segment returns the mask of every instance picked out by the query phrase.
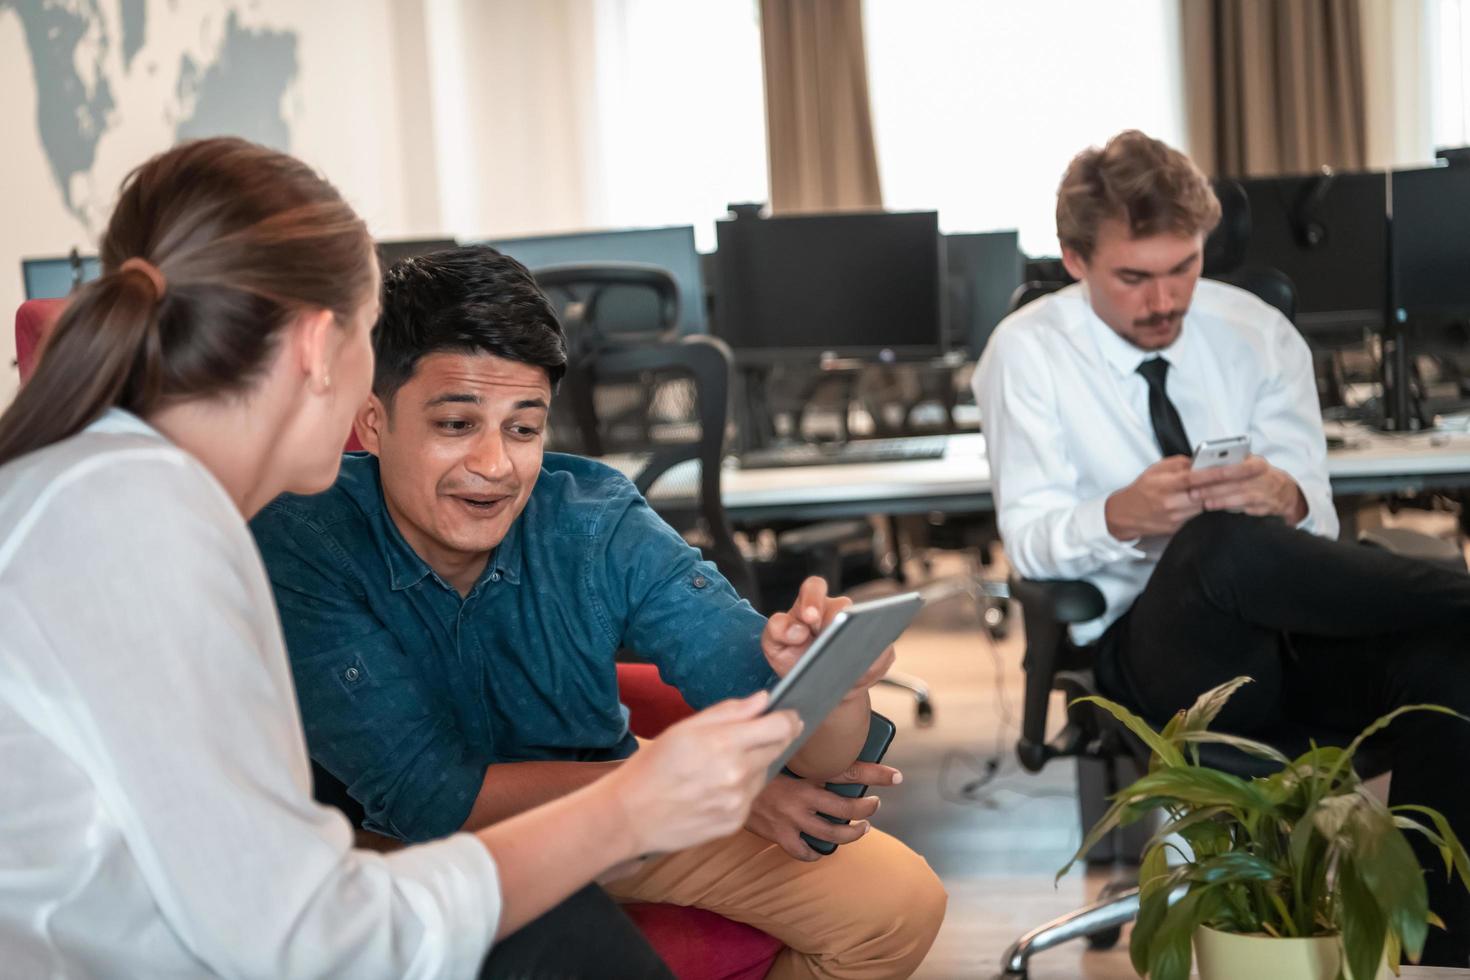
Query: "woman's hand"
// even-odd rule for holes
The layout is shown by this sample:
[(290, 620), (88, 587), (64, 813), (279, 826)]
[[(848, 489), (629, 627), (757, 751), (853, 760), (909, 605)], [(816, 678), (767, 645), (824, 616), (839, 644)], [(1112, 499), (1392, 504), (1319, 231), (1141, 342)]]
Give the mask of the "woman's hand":
[(801, 724), (793, 712), (785, 711), (762, 715), (769, 698), (765, 691), (749, 697), (717, 704), (671, 727), (600, 781), (616, 802), (616, 817), (622, 821), (636, 848), (630, 857), (676, 851), (735, 833), (745, 824), (754, 797), (765, 787), (767, 768), (800, 732)]

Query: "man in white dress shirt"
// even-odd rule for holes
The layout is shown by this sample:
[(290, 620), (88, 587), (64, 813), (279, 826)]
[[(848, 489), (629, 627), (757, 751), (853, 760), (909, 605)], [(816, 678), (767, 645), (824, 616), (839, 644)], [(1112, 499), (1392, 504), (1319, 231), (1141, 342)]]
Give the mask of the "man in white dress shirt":
[[(1295, 720), (1351, 733), (1398, 705), (1432, 701), (1470, 714), (1470, 673), (1463, 648), (1470, 624), (1470, 579), (1461, 573), (1336, 540), (1338, 529), (1326, 468), (1326, 451), (1309, 349), (1285, 316), (1243, 290), (1200, 278), (1204, 238), (1219, 220), (1220, 207), (1207, 181), (1185, 155), (1132, 130), (1074, 158), (1058, 191), (1057, 220), (1064, 264), (1077, 283), (1017, 311), (995, 331), (974, 378), (982, 410), (1002, 540), (1015, 571), (1032, 579), (1088, 579), (1103, 592), (1105, 615), (1072, 628), (1073, 643), (1094, 646), (1099, 686), (1155, 720), (1164, 720), (1203, 691), (1243, 673), (1256, 679), (1233, 697), (1217, 727), (1250, 733)], [(1470, 725), (1438, 715), (1414, 714), (1395, 722), (1392, 798), (1439, 808), (1464, 839), (1470, 832), (1470, 794), (1457, 772), (1470, 755)], [(1424, 963), (1464, 966), (1470, 957), (1470, 901), (1459, 882), (1449, 885), (1436, 852), (1420, 848), (1432, 905), (1449, 927), (1431, 934)], [(1251, 455), (1238, 465), (1193, 471), (1190, 448), (1203, 440), (1248, 435)]]

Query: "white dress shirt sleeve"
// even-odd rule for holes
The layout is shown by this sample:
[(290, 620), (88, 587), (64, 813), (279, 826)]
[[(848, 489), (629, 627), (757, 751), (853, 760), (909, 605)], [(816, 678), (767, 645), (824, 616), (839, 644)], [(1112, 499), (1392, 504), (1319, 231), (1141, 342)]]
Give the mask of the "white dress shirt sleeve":
[(340, 813), (313, 803), (304, 741), (278, 624), (258, 555), (238, 512), (197, 466), (161, 452), (149, 460), (124, 462), (47, 490), (52, 494), (10, 561), (19, 616), (0, 645), (0, 668), (20, 670), (28, 696), (17, 700), (23, 713), (89, 776), (110, 826), (120, 833), (162, 916), (207, 973), (226, 977), (462, 977), (475, 975), (496, 931), (501, 900), (494, 863), (484, 845), (464, 834), (385, 856), (353, 849), (350, 828)]
[(1308, 509), (1307, 516), (1297, 527), (1330, 539), (1338, 537), (1339, 525), (1328, 476), (1325, 438), (1310, 349), (1295, 327), (1279, 313), (1268, 337), (1268, 364), (1252, 415), (1251, 450), (1294, 479), (1302, 491)]
[(1144, 557), (1133, 541), (1120, 542), (1109, 533), (1105, 517), (1106, 494), (1084, 499), (1078, 491), (1079, 475), (1075, 462), (1069, 457), (1057, 407), (1058, 390), (1041, 346), (1023, 330), (1002, 328), (993, 336), (972, 383), (980, 406), (1000, 532), (1011, 566), (1024, 577), (1036, 579), (1080, 579), (1118, 560)]

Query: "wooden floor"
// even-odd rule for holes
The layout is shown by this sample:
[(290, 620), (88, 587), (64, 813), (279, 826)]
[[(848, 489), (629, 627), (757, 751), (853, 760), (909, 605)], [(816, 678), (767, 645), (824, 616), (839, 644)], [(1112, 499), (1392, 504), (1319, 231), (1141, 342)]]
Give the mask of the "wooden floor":
[[(928, 607), (899, 644), (897, 670), (922, 678), (932, 690), (936, 712), (932, 728), (916, 728), (911, 697), (886, 687), (874, 693), (874, 707), (896, 721), (900, 732), (886, 760), (904, 772), (904, 785), (884, 792), (883, 806), (873, 822), (926, 856), (946, 884), (950, 898), (946, 920), (933, 949), (917, 976), (934, 980), (995, 976), (1005, 949), (1022, 932), (1084, 903), (1106, 883), (1106, 876), (1087, 880), (1076, 870), (1054, 887), (1053, 878), (1080, 841), (1072, 763), (1063, 760), (1034, 775), (1019, 769), (1013, 752), (1021, 700), (1021, 644), (1019, 622), (1000, 644), (990, 643), (971, 602), (962, 598)], [(1108, 980), (1134, 977), (1123, 943), (1112, 953), (1087, 952), (1081, 942), (1040, 954), (1032, 963), (1031, 980)], [(964, 801), (964, 785), (980, 777), (991, 758), (999, 758), (999, 771), (973, 801)]]

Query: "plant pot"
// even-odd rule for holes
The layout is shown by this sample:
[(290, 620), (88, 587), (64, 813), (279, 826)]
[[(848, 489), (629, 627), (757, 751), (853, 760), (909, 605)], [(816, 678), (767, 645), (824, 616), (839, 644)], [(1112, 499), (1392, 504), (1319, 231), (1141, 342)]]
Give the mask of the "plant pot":
[[(1202, 925), (1194, 934), (1194, 946), (1198, 972), (1201, 980), (1240, 980), (1246, 978), (1281, 980), (1338, 980), (1340, 970), (1347, 980), (1355, 980), (1346, 970), (1338, 937), (1330, 936), (1301, 939), (1225, 933)], [(1386, 963), (1381, 966), (1374, 980), (1382, 980), (1391, 976)]]

